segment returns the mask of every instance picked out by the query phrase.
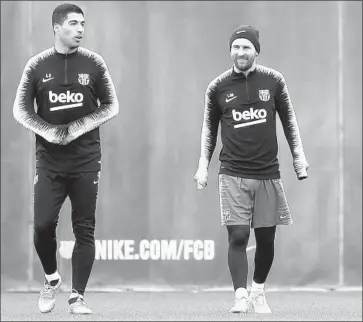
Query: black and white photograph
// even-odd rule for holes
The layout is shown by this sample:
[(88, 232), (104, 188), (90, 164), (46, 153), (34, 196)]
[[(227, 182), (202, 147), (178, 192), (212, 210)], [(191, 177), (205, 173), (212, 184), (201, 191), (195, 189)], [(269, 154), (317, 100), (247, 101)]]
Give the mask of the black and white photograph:
[(1, 321), (362, 321), (362, 1), (1, 1)]

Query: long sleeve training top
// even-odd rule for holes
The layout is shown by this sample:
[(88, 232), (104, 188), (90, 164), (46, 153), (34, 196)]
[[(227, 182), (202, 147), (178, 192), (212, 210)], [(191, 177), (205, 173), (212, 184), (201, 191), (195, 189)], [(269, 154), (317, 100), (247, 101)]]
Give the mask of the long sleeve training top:
[[(69, 172), (96, 171), (100, 170), (101, 148), (100, 143), (99, 126), (115, 116), (119, 110), (118, 101), (113, 83), (104, 60), (100, 55), (81, 47), (71, 54), (60, 54), (52, 47), (30, 58), (25, 67), (17, 90), (13, 108), (13, 114), (15, 119), (24, 126), (36, 134), (36, 166), (47, 168), (51, 170)], [(66, 133), (70, 133), (77, 138), (65, 146), (53, 143), (54, 139)], [(36, 108), (33, 104), (36, 100)]]
[(261, 65), (257, 65), (246, 77), (243, 73), (236, 73), (233, 67), (217, 77), (208, 85), (205, 96), (205, 105), (201, 145), (201, 157), (209, 163), (213, 154), (216, 144), (219, 124), (221, 124), (221, 137), (222, 147), (219, 157), (221, 162), (219, 173), (227, 174), (240, 177), (260, 179), (280, 179), (279, 163), (277, 158), (278, 148), (276, 129), (276, 113), (279, 115), (290, 150), (295, 164), (305, 165), (306, 161), (295, 115), (285, 80), (281, 73)]

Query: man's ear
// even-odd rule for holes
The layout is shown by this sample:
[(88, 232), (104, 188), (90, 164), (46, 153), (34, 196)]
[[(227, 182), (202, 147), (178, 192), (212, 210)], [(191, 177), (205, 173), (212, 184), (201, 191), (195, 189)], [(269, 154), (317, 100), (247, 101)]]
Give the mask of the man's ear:
[(53, 29), (55, 34), (59, 34), (60, 32), (60, 25), (56, 23), (56, 25), (55, 23)]

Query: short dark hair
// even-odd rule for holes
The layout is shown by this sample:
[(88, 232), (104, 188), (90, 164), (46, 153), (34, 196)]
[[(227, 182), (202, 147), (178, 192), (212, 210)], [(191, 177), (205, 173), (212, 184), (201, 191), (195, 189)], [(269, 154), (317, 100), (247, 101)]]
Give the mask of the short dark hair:
[(56, 23), (62, 25), (63, 23), (66, 19), (69, 13), (78, 13), (83, 15), (84, 17), (84, 14), (81, 8), (76, 5), (68, 3), (64, 3), (62, 4), (57, 6), (54, 10), (52, 16), (52, 24), (53, 28)]

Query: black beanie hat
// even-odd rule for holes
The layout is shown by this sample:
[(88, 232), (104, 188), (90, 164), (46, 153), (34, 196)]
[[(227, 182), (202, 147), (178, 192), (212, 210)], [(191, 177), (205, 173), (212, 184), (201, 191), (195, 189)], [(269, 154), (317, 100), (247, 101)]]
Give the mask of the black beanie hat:
[(257, 52), (260, 53), (259, 32), (257, 29), (252, 26), (248, 25), (240, 25), (240, 26), (236, 28), (232, 34), (232, 35), (229, 42), (229, 48), (231, 51), (231, 46), (234, 40), (240, 38), (244, 38), (249, 40), (254, 46)]

